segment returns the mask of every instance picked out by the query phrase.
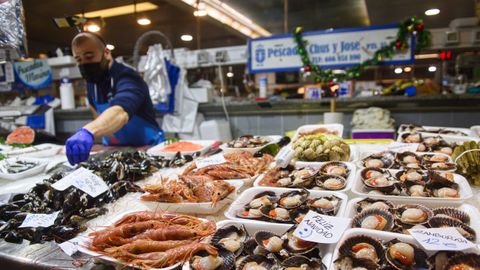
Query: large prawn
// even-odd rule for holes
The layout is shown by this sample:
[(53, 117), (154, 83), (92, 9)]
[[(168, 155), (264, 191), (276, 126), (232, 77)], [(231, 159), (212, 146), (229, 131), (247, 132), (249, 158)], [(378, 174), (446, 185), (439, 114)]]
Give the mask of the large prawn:
[(178, 240), (156, 241), (141, 239), (132, 242), (128, 244), (117, 247), (113, 247), (107, 248), (103, 251), (107, 254), (116, 257), (130, 257), (135, 254), (147, 253), (154, 252), (160, 252), (168, 250), (174, 248), (192, 243), (192, 240)]
[(133, 223), (150, 220), (169, 221), (173, 220), (177, 218), (182, 217), (187, 218), (193, 221), (194, 220), (198, 220), (196, 221), (201, 222), (198, 218), (182, 215), (166, 212), (156, 212), (144, 211), (141, 211), (132, 213), (126, 215), (116, 222), (115, 221), (114, 226), (117, 226), (128, 223)]

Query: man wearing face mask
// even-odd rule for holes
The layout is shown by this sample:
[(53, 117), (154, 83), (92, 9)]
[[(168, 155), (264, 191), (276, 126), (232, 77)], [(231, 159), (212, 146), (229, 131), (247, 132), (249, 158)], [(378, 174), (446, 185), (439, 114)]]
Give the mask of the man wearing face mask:
[(73, 165), (88, 159), (95, 138), (101, 138), (104, 145), (120, 145), (139, 146), (156, 144), (164, 140), (164, 136), (155, 119), (155, 111), (149, 93), (147, 85), (137, 72), (113, 60), (111, 53), (103, 39), (98, 35), (87, 32), (81, 32), (72, 41), (72, 52), (78, 64), (82, 76), (87, 82), (88, 99), (95, 119), (86, 125), (66, 141), (66, 151), (69, 162)]

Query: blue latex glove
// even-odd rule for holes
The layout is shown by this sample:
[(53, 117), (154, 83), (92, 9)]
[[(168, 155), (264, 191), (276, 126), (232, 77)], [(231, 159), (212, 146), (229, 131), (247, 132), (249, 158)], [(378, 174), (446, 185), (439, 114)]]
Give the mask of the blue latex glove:
[(92, 133), (84, 128), (82, 128), (77, 131), (77, 133), (70, 137), (66, 142), (66, 153), (69, 163), (73, 165), (77, 164), (84, 161), (88, 159), (90, 152), (94, 142), (94, 137)]

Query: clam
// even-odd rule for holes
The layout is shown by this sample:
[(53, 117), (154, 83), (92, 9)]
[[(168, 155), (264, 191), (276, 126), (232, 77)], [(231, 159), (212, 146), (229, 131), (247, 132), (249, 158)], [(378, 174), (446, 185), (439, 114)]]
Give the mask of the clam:
[(338, 190), (343, 189), (346, 185), (347, 180), (342, 176), (330, 175), (325, 174), (318, 177), (317, 176), (316, 182), (317, 186), (318, 186), (326, 190)]
[(266, 257), (262, 255), (249, 255), (242, 259), (238, 266), (235, 268), (238, 270), (267, 270), (272, 269), (275, 264), (273, 260)]
[(366, 198), (362, 200), (358, 202), (357, 201), (356, 207), (357, 213), (370, 209), (378, 209), (387, 211), (391, 211), (394, 207), (392, 203), (388, 201), (382, 200), (377, 200), (369, 198)]
[(428, 208), (422, 205), (416, 204), (406, 204), (398, 207), (395, 214), (399, 221), (404, 224), (413, 225), (417, 225), (426, 224), (434, 215), (432, 211)]
[(457, 189), (452, 188), (448, 187), (442, 187), (444, 188), (434, 189), (433, 191), (433, 195), (434, 197), (445, 198), (459, 198), (460, 196), (460, 194)]
[(339, 253), (343, 256), (347, 256), (351, 257), (355, 259), (363, 259), (372, 261), (373, 263), (380, 264), (383, 260), (384, 255), (383, 248), (382, 244), (378, 241), (371, 237), (366, 235), (356, 235), (358, 236), (353, 236), (345, 240), (341, 245), (339, 249)]
[(265, 191), (256, 195), (246, 206), (248, 208), (253, 208), (257, 209), (261, 207), (266, 206), (272, 205), (275, 203), (276, 199), (276, 195), (274, 192), (270, 191)]
[(292, 209), (298, 207), (304, 203), (307, 199), (310, 193), (306, 190), (304, 189), (302, 190), (296, 190), (288, 192), (282, 194), (277, 202), (277, 204), (286, 209)]
[(279, 253), (283, 248), (284, 244), (284, 240), (279, 236), (273, 233), (266, 231), (259, 231), (254, 235), (253, 239), (254, 238), (257, 244), (269, 252), (274, 253)]
[(401, 270), (406, 269), (412, 269), (427, 268), (427, 261), (426, 263), (427, 255), (425, 252), (414, 245), (409, 243), (405, 243), (394, 239), (386, 244), (387, 246), (385, 257), (386, 257), (388, 263), (397, 269)]
[(368, 229), (385, 231), (389, 231), (393, 229), (394, 223), (394, 219), (393, 215), (389, 212), (384, 210), (376, 209), (368, 209), (370, 210), (365, 210), (355, 216), (352, 221), (352, 227)]
[(388, 151), (384, 152), (373, 154), (361, 160), (362, 165), (367, 168), (390, 168), (394, 165), (395, 157), (393, 152)]
[(419, 133), (406, 133), (402, 135), (402, 141), (408, 143), (418, 143), (422, 142), (422, 135)]
[(454, 207), (439, 207), (432, 210), (435, 216), (439, 216), (448, 217), (458, 220), (466, 224), (470, 224), (470, 216), (464, 211)]
[(341, 199), (333, 195), (329, 197), (312, 198), (307, 200), (307, 201), (306, 205), (311, 208), (313, 208), (312, 210), (316, 211), (323, 214), (330, 215), (335, 215), (341, 203)]
[(476, 270), (480, 269), (480, 256), (477, 254), (471, 253), (467, 253), (465, 254), (460, 254), (456, 255), (449, 260), (444, 269), (447, 270)]
[(269, 206), (265, 206), (260, 209), (264, 217), (265, 217), (274, 221), (275, 221), (283, 223), (291, 222), (291, 220), (289, 210), (281, 207)]
[(303, 240), (293, 235), (293, 231), (295, 230), (295, 227), (291, 229), (285, 234), (286, 240), (284, 243), (284, 248), (291, 254), (305, 254), (313, 250), (317, 245), (317, 243)]
[(229, 270), (234, 268), (235, 264), (235, 255), (231, 252), (225, 249), (220, 246), (216, 246), (218, 252), (218, 256), (214, 256), (210, 255), (206, 252), (202, 251), (194, 255), (190, 261), (191, 269), (196, 270)]
[(367, 179), (384, 176), (385, 175), (387, 175), (387, 171), (384, 170), (379, 168), (366, 168), (361, 171), (361, 175), (362, 179)]
[(299, 255), (295, 255), (290, 257), (281, 262), (282, 269), (289, 270), (297, 269), (306, 270), (324, 270), (326, 269), (324, 265), (323, 266), (320, 260), (319, 260), (307, 258), (307, 257)]
[(435, 216), (430, 219), (428, 223), (432, 228), (453, 227), (455, 227), (459, 232), (459, 233), (467, 239), (471, 241), (475, 241), (476, 237), (476, 232), (469, 226), (460, 221), (457, 220), (449, 217)]
[(247, 237), (247, 232), (244, 226), (240, 226), (230, 225), (230, 226), (219, 228), (212, 237), (211, 242), (213, 245), (220, 246), (233, 253), (237, 256), (241, 253), (243, 249), (243, 245)]
[(346, 164), (341, 162), (337, 162), (333, 161), (334, 162), (328, 162), (321, 166), (320, 171), (323, 174), (334, 175), (336, 176), (347, 177), (349, 173), (349, 170)]

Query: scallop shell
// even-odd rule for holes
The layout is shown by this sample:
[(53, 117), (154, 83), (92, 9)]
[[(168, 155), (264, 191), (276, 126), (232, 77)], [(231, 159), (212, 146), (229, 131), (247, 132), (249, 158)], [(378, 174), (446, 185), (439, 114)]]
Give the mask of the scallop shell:
[(424, 164), (442, 162), (447, 162), (450, 160), (448, 156), (447, 155), (435, 154), (427, 154), (420, 156), (422, 157), (422, 161)]
[(252, 209), (252, 211), (256, 210), (260, 212), (260, 215), (256, 216), (246, 215), (244, 214), (247, 213), (249, 214), (250, 209), (242, 209), (244, 210), (239, 210), (236, 212), (236, 216), (240, 218), (256, 220), (264, 220), (265, 218), (259, 209)]
[(249, 255), (242, 259), (242, 260), (236, 269), (239, 270), (244, 270), (246, 265), (249, 263), (255, 262), (260, 265), (267, 269), (272, 269), (272, 268), (275, 264), (275, 262), (273, 260), (266, 257), (262, 255)]
[(357, 213), (359, 213), (365, 210), (370, 209), (381, 209), (391, 211), (393, 211), (394, 207), (394, 205), (389, 201), (377, 199), (366, 198), (356, 203), (356, 209)]
[[(425, 206), (418, 204), (405, 204), (397, 207), (395, 214), (396, 217), (401, 223), (409, 225), (419, 225), (428, 223), (429, 221), (434, 215), (433, 211), (429, 208)], [(403, 213), (408, 209), (412, 209), (412, 208), (416, 209), (420, 209), (425, 215), (424, 219), (420, 221), (416, 221), (406, 220), (402, 217)]]
[(315, 270), (313, 269), (320, 270), (325, 270), (326, 268), (321, 262), (321, 261), (313, 259), (310, 259), (304, 256), (299, 255), (295, 255), (288, 258), (281, 262), (281, 266), (285, 268), (291, 267), (294, 268), (299, 268), (302, 266), (306, 265), (308, 267), (304, 270)]
[(454, 207), (439, 207), (432, 210), (435, 216), (447, 216), (454, 219), (458, 220), (466, 224), (470, 224), (470, 216), (464, 211)]
[(264, 191), (255, 195), (250, 201), (250, 202), (245, 205), (245, 208), (249, 209), (250, 208), (258, 208), (256, 207), (252, 207), (250, 204), (252, 201), (265, 197), (269, 200), (270, 200), (271, 204), (274, 204), (277, 200), (276, 194), (272, 191)]
[(430, 265), (432, 270), (443, 270), (445, 266), (452, 257), (458, 253), (454, 251), (439, 251), (434, 254), (428, 258), (428, 262)]
[(441, 162), (437, 162), (435, 163), (430, 163), (425, 165), (426, 168), (430, 170), (445, 171), (454, 171), (457, 169), (457, 165), (455, 163)]
[[(363, 182), (366, 187), (370, 189), (377, 190), (378, 190), (384, 193), (389, 193), (393, 192), (396, 188), (396, 183), (398, 182), (393, 180), (389, 177), (383, 176), (378, 177), (380, 178), (372, 178), (364, 180), (362, 179)], [(380, 184), (377, 184), (380, 180), (388, 182), (384, 185)]]
[(320, 173), (325, 174), (334, 175), (343, 177), (347, 177), (350, 172), (347, 165), (346, 164), (342, 162), (332, 161), (333, 162), (328, 162), (324, 164), (320, 167)]
[[(341, 199), (333, 195), (328, 197), (311, 198), (307, 200), (306, 205), (312, 209), (313, 210), (326, 215), (336, 215), (337, 211), (340, 206), (341, 202)], [(317, 201), (323, 199), (327, 200), (331, 202), (331, 207), (325, 207), (318, 205)]]
[(424, 174), (422, 171), (409, 169), (411, 170), (403, 170), (396, 173), (395, 176), (397, 179), (403, 182), (422, 183), (426, 183), (424, 182), (428, 179), (428, 175)]
[[(373, 154), (361, 160), (361, 163), (363, 167), (370, 168), (391, 168), (394, 164), (395, 159), (395, 155), (394, 153), (389, 151)], [(372, 160), (377, 160), (376, 162), (372, 162)]]
[(419, 143), (423, 142), (423, 138), (421, 134), (413, 132), (413, 133), (408, 132), (403, 134), (402, 133), (401, 140), (402, 142), (411, 143)]
[(406, 164), (413, 163), (420, 164), (422, 160), (422, 158), (413, 152), (411, 152), (405, 151), (407, 152), (397, 153), (396, 157), (396, 161), (401, 164)]
[(296, 228), (297, 227), (292, 227), (286, 234), (286, 241), (284, 241), (284, 248), (291, 254), (304, 254), (308, 253), (317, 247), (317, 243), (313, 242), (305, 241), (301, 239), (294, 236), (293, 232)]
[(433, 228), (448, 227), (454, 227), (467, 239), (471, 241), (475, 241), (476, 237), (476, 233), (474, 229), (473, 229), (469, 226), (455, 219), (447, 217), (436, 216), (431, 218), (428, 224)]
[(264, 243), (264, 241), (273, 237), (277, 237), (281, 239), (281, 236), (280, 236), (268, 231), (257, 231), (253, 237), (253, 238), (257, 244), (258, 245), (270, 252), (272, 253), (276, 253), (280, 252), (283, 248), (284, 243), (282, 243), (286, 241), (282, 240), (284, 241), (280, 244), (282, 245), (278, 247), (278, 252), (272, 252), (271, 249), (267, 248)]
[(438, 189), (443, 187), (447, 187), (457, 189), (458, 191), (458, 184), (453, 181), (451, 181), (439, 173), (435, 171), (429, 171), (429, 178), (428, 185), (433, 189)]
[[(319, 172), (309, 168), (301, 168), (303, 169), (298, 169), (293, 172), (292, 172), (291, 176), (292, 180), (291, 184), (289, 185), (290, 187), (299, 188), (311, 188)], [(295, 176), (295, 173), (300, 173), (300, 171), (308, 171), (309, 175), (303, 176)]]
[(345, 240), (341, 245), (339, 249), (339, 253), (342, 256), (348, 256), (357, 259), (361, 259), (356, 257), (354, 251), (353, 253), (352, 248), (356, 245), (361, 243), (365, 243), (371, 245), (375, 250), (376, 255), (378, 259), (372, 260), (370, 257), (369, 259), (375, 263), (381, 264), (384, 260), (384, 248), (381, 242), (369, 236), (365, 235), (356, 235), (358, 236), (353, 236)]
[(311, 209), (311, 208), (305, 205), (303, 205), (299, 207), (290, 211), (290, 219), (296, 223), (300, 223), (302, 219), (304, 218), (300, 216), (305, 216)]
[(228, 238), (231, 235), (235, 233), (237, 234), (239, 238), (238, 241), (240, 245), (239, 249), (235, 251), (230, 251), (233, 252), (237, 257), (243, 251), (243, 247), (244, 243), (247, 238), (247, 232), (245, 226), (242, 224), (243, 225), (239, 226), (232, 225), (220, 228), (214, 233), (210, 242), (214, 245), (223, 246), (222, 242), (221, 244), (222, 239)]
[(410, 265), (407, 265), (403, 262), (397, 259), (391, 257), (390, 249), (397, 246), (395, 245), (403, 242), (396, 240), (398, 239), (394, 239), (386, 243), (385, 257), (388, 263), (395, 268), (399, 270), (425, 269), (428, 267), (427, 262), (427, 254), (423, 250), (419, 248), (415, 245), (408, 243), (404, 243), (412, 247), (413, 251), (413, 260)]
[[(235, 265), (235, 254), (225, 249), (221, 246), (214, 246), (216, 247), (218, 252), (218, 256), (222, 258), (223, 260), (221, 265), (214, 269), (219, 270), (227, 270), (234, 269)], [(194, 258), (198, 256), (203, 257), (209, 256), (208, 252), (202, 251), (197, 253), (196, 253), (194, 257), (190, 260), (190, 264), (191, 264)]]
[(480, 256), (477, 254), (472, 253), (468, 253), (466, 254), (460, 254), (456, 255), (449, 260), (444, 269), (446, 270), (450, 270), (459, 269), (459, 267), (457, 266), (464, 265), (468, 266), (474, 269), (480, 269)]
[(334, 263), (336, 267), (336, 269), (351, 269), (358, 268), (360, 269), (375, 270), (379, 269), (379, 265), (370, 260), (366, 259), (358, 259), (348, 256), (341, 256), (335, 260)]
[[(405, 193), (410, 196), (417, 197), (430, 197), (431, 195), (431, 193), (429, 189), (427, 188), (426, 183), (422, 182), (417, 183), (413, 182), (405, 182)], [(423, 188), (423, 192), (422, 194), (413, 194), (411, 188), (414, 186), (420, 186)], [(418, 193), (418, 191), (416, 192)]]
[(374, 176), (387, 175), (387, 171), (383, 169), (379, 168), (365, 168), (360, 172), (362, 180), (363, 179), (368, 179), (373, 177)]
[[(279, 206), (275, 207), (276, 206), (265, 206), (260, 209), (264, 217), (270, 220), (275, 221), (281, 223), (288, 223), (292, 222), (291, 218), (290, 217), (289, 210)], [(281, 209), (285, 209), (287, 212), (288, 217), (285, 218), (277, 216), (272, 216), (271, 210), (272, 211), (277, 208)]]
[(331, 175), (324, 174), (317, 177), (316, 182), (317, 186), (318, 186), (326, 190), (341, 190), (341, 189), (345, 188), (347, 182), (346, 179), (341, 176)]
[[(283, 193), (277, 202), (277, 204), (286, 209), (291, 209), (296, 208), (303, 204), (307, 199), (309, 195), (310, 194), (308, 190), (304, 189), (302, 190), (295, 190)], [(300, 197), (298, 201), (294, 202), (293, 203), (289, 201), (292, 197), (297, 195), (301, 196)]]
[[(385, 231), (389, 231), (393, 229), (394, 225), (394, 217), (390, 212), (378, 209), (368, 209), (370, 210), (365, 210), (355, 216), (352, 221), (352, 227), (361, 228), (380, 230)], [(366, 218), (372, 217), (373, 215), (373, 217), (378, 216), (384, 220), (385, 220), (385, 223), (383, 227), (378, 229), (365, 227), (363, 226)]]

